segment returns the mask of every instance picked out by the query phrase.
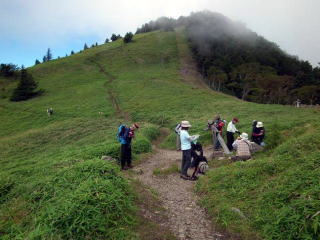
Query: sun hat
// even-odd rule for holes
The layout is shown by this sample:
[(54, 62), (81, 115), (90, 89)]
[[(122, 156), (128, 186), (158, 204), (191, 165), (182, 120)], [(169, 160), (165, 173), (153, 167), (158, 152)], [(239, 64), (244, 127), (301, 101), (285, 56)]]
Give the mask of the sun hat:
[(257, 127), (258, 128), (263, 127), (263, 123), (261, 122), (257, 122), (256, 128)]
[(189, 121), (182, 121), (181, 123), (181, 127), (191, 127), (191, 123), (190, 125)]
[(241, 139), (248, 140), (248, 134), (246, 133), (242, 133), (240, 136)]
[(134, 125), (137, 130), (139, 127), (140, 126), (136, 123), (132, 124)]

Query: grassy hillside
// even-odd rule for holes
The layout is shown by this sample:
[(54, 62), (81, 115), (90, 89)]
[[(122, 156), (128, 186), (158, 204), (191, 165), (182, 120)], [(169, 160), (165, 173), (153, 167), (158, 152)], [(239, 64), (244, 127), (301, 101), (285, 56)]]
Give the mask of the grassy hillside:
[[(175, 32), (156, 32), (135, 35), (134, 42), (124, 45), (121, 41), (105, 44), (68, 57), (38, 65), (30, 69), (41, 88), (46, 90), (44, 95), (24, 102), (16, 103), (0, 100), (0, 164), (0, 236), (6, 239), (36, 238), (57, 239), (81, 239), (85, 238), (124, 239), (138, 237), (133, 229), (136, 223), (134, 197), (130, 185), (114, 164), (99, 160), (101, 155), (107, 154), (117, 157), (118, 151), (115, 135), (118, 123), (135, 121), (143, 123), (133, 147), (135, 154), (151, 151), (151, 140), (158, 136), (160, 126), (171, 128), (179, 121), (187, 119), (193, 124), (192, 133), (201, 133), (201, 141), (209, 144), (210, 134), (202, 131), (208, 119), (219, 113), (228, 120), (235, 116), (240, 119), (239, 130), (249, 131), (253, 118), (265, 122), (268, 136), (267, 141), (271, 150), (256, 157), (255, 161), (222, 166), (211, 171), (209, 175), (200, 182), (199, 189), (204, 195), (204, 203), (220, 224), (242, 233), (245, 238), (254, 233), (263, 237), (280, 238), (288, 231), (290, 239), (300, 239), (296, 236), (307, 236), (311, 239), (319, 236), (319, 215), (313, 216), (319, 208), (319, 196), (314, 190), (320, 186), (316, 181), (319, 153), (316, 142), (320, 126), (314, 125), (319, 110), (296, 109), (292, 107), (276, 105), (261, 105), (244, 102), (230, 96), (214, 92), (202, 86), (196, 74), (189, 70), (194, 68), (186, 42), (184, 31)], [(229, 207), (239, 207), (248, 218), (244, 221), (240, 220), (230, 212)], [(163, 147), (173, 148), (175, 135), (171, 133), (163, 143)], [(280, 129), (282, 138), (279, 145), (274, 129)], [(54, 110), (54, 116), (48, 117), (45, 110), (51, 106)], [(297, 178), (302, 172), (309, 174), (310, 181), (305, 178)], [(289, 186), (296, 187), (296, 195), (291, 196), (292, 190)], [(310, 145), (302, 144), (306, 140), (316, 143)], [(287, 224), (286, 220), (292, 217), (292, 221)], [(311, 149), (312, 155), (307, 155)], [(299, 216), (296, 222), (294, 216)]]

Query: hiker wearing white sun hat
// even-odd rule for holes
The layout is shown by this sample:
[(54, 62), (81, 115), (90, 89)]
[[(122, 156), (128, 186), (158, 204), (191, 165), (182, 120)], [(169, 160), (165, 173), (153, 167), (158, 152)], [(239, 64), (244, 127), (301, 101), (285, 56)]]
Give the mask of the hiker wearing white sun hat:
[(192, 125), (188, 122), (190, 121), (181, 121), (180, 139), (181, 145), (182, 154), (181, 173), (180, 177), (186, 180), (189, 180), (190, 178), (187, 174), (187, 172), (190, 166), (191, 162), (191, 142), (197, 140), (199, 137), (199, 135), (190, 136), (188, 132), (188, 130), (191, 126)]
[(231, 160), (236, 161), (243, 161), (247, 160), (251, 158), (252, 144), (248, 139), (248, 134), (246, 133), (242, 133), (238, 139), (234, 142), (232, 146), (236, 151), (236, 156), (232, 157)]
[(257, 122), (256, 126), (253, 131), (252, 136), (252, 140), (259, 145), (263, 145), (263, 141), (265, 136), (265, 131), (264, 127), (263, 122)]

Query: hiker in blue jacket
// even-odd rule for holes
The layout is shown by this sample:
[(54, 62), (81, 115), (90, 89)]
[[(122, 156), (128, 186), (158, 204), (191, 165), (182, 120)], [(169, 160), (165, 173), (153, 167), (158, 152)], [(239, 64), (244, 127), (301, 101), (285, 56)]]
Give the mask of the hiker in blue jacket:
[(118, 137), (119, 141), (121, 144), (121, 152), (120, 156), (121, 170), (126, 170), (130, 168), (132, 168), (132, 159), (131, 146), (131, 142), (134, 137), (134, 131), (139, 128), (139, 124), (135, 123), (130, 127), (129, 128), (123, 125), (120, 126), (118, 132)]

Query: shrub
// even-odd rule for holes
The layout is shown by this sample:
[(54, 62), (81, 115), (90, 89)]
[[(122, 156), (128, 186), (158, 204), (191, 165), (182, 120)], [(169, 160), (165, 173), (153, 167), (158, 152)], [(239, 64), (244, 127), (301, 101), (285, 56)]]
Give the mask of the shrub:
[(63, 170), (56, 174), (49, 182), (45, 183), (42, 192), (48, 191), (54, 193), (44, 206), (40, 215), (37, 219), (35, 229), (29, 234), (29, 238), (36, 239), (131, 239), (133, 233), (128, 229), (126, 229), (128, 225), (132, 226), (134, 222), (132, 215), (134, 210), (133, 203), (133, 197), (127, 181), (118, 175), (118, 170), (113, 164), (96, 159), (77, 164), (69, 169)]
[(146, 137), (140, 136), (134, 140), (132, 147), (133, 153), (135, 153), (137, 154), (151, 152), (152, 148), (151, 147), (151, 143)]
[(109, 143), (107, 146), (106, 151), (106, 155), (110, 156), (116, 159), (119, 159), (120, 155), (119, 157), (120, 151), (120, 144), (118, 143)]

